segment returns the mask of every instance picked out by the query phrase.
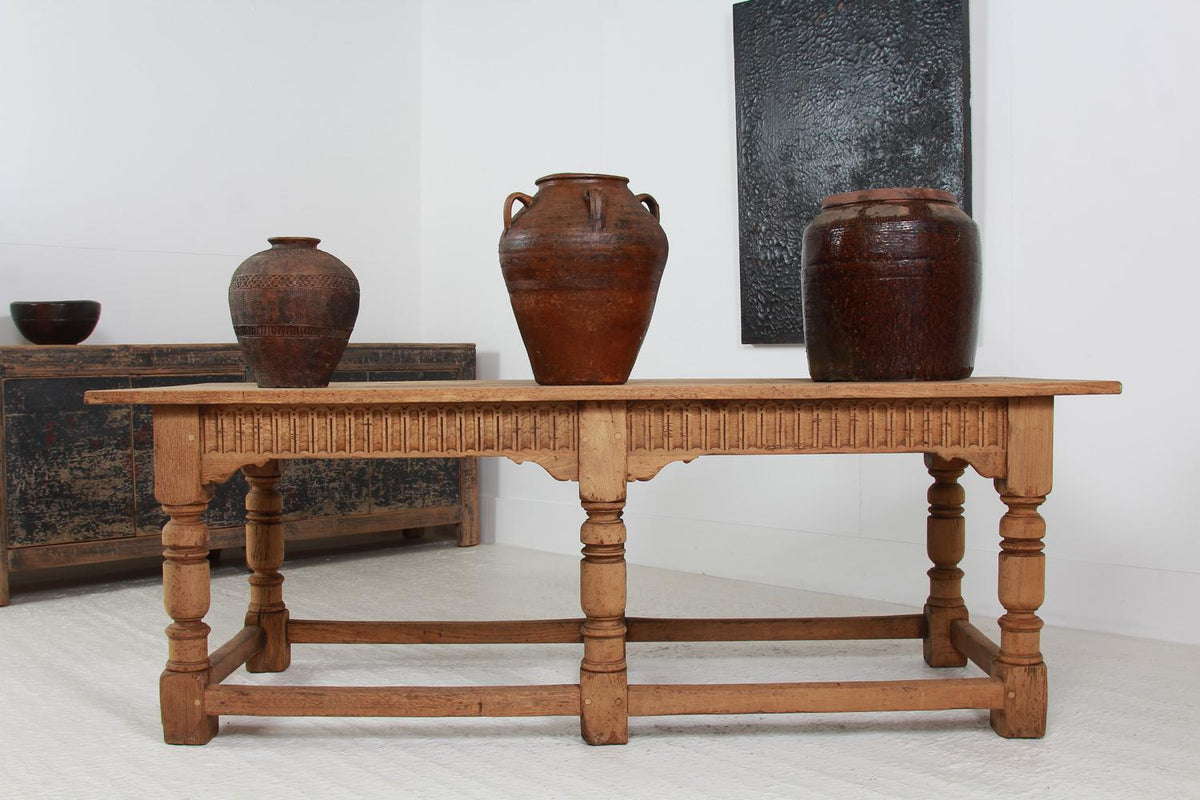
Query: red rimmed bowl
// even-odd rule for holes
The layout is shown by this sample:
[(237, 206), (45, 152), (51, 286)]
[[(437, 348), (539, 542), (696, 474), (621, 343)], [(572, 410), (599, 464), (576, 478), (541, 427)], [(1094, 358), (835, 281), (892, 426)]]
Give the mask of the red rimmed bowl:
[(101, 303), (89, 300), (71, 300), (67, 301), (17, 301), (10, 304), (11, 317), (19, 332), (29, 341), (35, 344), (50, 345), (54, 344), (63, 345), (77, 344), (88, 338), (95, 328), (100, 316)]

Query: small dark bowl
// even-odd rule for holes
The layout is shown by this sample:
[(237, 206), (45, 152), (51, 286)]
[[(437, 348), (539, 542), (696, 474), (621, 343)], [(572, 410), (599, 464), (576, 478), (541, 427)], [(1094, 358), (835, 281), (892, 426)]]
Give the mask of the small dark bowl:
[(22, 335), (32, 343), (46, 345), (56, 344), (63, 345), (77, 344), (88, 338), (94, 330), (100, 316), (101, 303), (88, 300), (71, 300), (73, 301), (11, 302), (10, 309), (12, 320)]

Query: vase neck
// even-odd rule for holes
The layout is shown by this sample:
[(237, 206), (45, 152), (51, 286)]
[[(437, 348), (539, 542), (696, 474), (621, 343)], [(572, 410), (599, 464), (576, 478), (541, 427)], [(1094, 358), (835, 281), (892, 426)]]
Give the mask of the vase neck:
[(548, 184), (563, 182), (581, 182), (618, 181), (627, 184), (629, 179), (626, 177), (606, 174), (584, 173), (557, 173), (542, 177), (535, 181), (535, 185), (541, 187)]
[(274, 248), (316, 248), (321, 239), (312, 237), (284, 236), (272, 237), (267, 240)]

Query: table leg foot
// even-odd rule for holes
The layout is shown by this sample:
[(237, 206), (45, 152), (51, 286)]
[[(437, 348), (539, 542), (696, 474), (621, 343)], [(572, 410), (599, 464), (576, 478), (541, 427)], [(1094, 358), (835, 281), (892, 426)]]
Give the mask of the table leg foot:
[(1005, 682), (1005, 704), (1003, 708), (991, 710), (990, 723), (997, 734), (1006, 738), (1040, 738), (1045, 735), (1047, 714), (1047, 668), (1044, 663), (1022, 666), (997, 663), (992, 674)]
[(581, 731), (583, 739), (590, 745), (626, 744), (628, 740), (627, 673), (623, 670), (618, 673), (591, 673), (581, 670)]
[(968, 620), (969, 616), (965, 608), (957, 613), (940, 608), (933, 608), (926, 604), (924, 611), (929, 634), (923, 641), (923, 658), (930, 667), (941, 668), (966, 666), (967, 660), (966, 656), (954, 648), (949, 639), (951, 624), (958, 619)]
[(289, 611), (285, 609), (281, 612), (257, 616), (257, 624), (262, 628), (264, 635), (263, 648), (246, 662), (247, 671), (253, 673), (282, 672), (290, 666), (291, 659), (290, 644), (287, 640), (287, 628), (290, 617)]
[(164, 741), (169, 744), (190, 745), (203, 745), (210, 741), (217, 733), (219, 718), (205, 714), (203, 694), (207, 683), (207, 673), (182, 673), (169, 671), (163, 671), (160, 680), (160, 696)]

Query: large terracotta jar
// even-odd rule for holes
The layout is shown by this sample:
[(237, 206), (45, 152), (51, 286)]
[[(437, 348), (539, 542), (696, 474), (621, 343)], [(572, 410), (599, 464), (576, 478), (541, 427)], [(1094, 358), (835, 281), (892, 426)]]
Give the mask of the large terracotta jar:
[(321, 240), (307, 237), (275, 237), (268, 240), (272, 247), (249, 257), (236, 269), (229, 287), (229, 305), (236, 336), (259, 387), (326, 387), (346, 347), (358, 314), (360, 293), (358, 280), (350, 269), (337, 258), (316, 248)]
[[(667, 239), (659, 223), (659, 206), (651, 195), (630, 193), (627, 178), (609, 175), (562, 173), (539, 178), (534, 197), (515, 191), (504, 203), (504, 230), (499, 243), (499, 257), (514, 313), (538, 384), (622, 384), (628, 379), (648, 328), (668, 251)], [(511, 210), (518, 201), (523, 207), (514, 215)]]
[(821, 381), (953, 380), (967, 378), (973, 370), (978, 324), (981, 275), (979, 238), (975, 223), (958, 207), (954, 195), (927, 187), (858, 191), (824, 198), (821, 214), (805, 229), (802, 254), (802, 281), (805, 340), (811, 378)]

